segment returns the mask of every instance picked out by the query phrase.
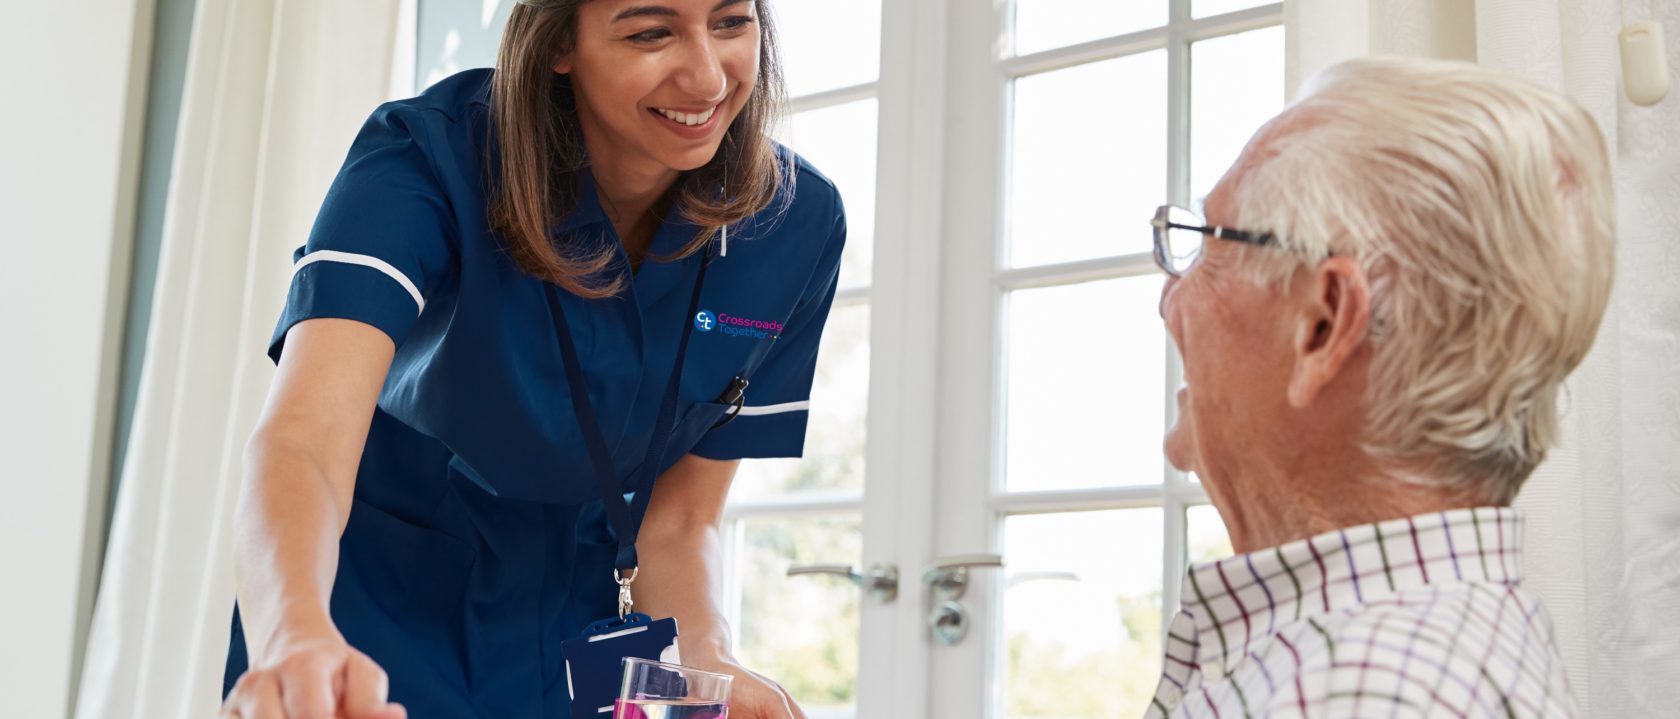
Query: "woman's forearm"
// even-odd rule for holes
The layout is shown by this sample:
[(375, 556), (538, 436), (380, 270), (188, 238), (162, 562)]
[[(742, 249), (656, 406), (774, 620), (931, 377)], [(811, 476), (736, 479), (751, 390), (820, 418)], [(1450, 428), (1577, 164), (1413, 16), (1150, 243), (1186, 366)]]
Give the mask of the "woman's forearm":
[(687, 661), (704, 657), (728, 657), (732, 650), (732, 635), (719, 603), (723, 581), (719, 526), (711, 521), (698, 521), (644, 527), (638, 541), (641, 570), (633, 586), (638, 610), (656, 617), (674, 617), (678, 622), (679, 644)]
[(261, 665), (270, 652), (290, 641), (336, 635), (328, 607), (338, 559), (338, 540), (349, 514), (349, 497), (338, 497), (321, 466), (305, 450), (258, 436), (246, 447), (246, 479), (237, 502), (234, 519), (236, 575), (240, 612), (252, 665)]

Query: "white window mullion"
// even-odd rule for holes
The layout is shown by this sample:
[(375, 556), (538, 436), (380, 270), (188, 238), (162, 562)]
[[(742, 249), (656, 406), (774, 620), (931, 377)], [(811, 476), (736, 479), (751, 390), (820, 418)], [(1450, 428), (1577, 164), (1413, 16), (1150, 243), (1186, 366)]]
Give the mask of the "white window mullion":
[(870, 287), (866, 286), (859, 287), (844, 287), (837, 290), (833, 304), (835, 308), (869, 304)]
[(792, 114), (821, 109), (871, 99), (877, 97), (879, 82), (869, 82), (856, 85), (817, 92), (790, 98), (788, 102), (788, 112)]
[[(998, 284), (1007, 291), (1058, 286), (1077, 283), (1144, 275), (1157, 271), (1152, 255), (1148, 252), (1127, 255), (1096, 258), (1049, 265), (1038, 265), (1011, 269), (998, 273)], [(1144, 223), (1139, 221), (1137, 235), (1144, 237)], [(1145, 240), (1139, 239), (1140, 247)]]
[(722, 581), (723, 596), (721, 604), (729, 624), (733, 628), (731, 653), (739, 653), (741, 635), (743, 607), (743, 593), (741, 564), (745, 553), (745, 523), (737, 519), (725, 520), (721, 534), (723, 576)]
[(1000, 69), (1011, 78), (1058, 70), (1144, 52), (1162, 47), (1167, 41), (1167, 28), (1154, 28), (1148, 30), (1110, 38), (1105, 38), (1030, 54), (1008, 58), (999, 63)]
[[(1190, 50), (1188, 38), (1183, 28), (1176, 24), (1169, 30), (1168, 53), (1168, 120), (1167, 124), (1168, 168), (1166, 195), (1170, 203), (1185, 206), (1189, 205), (1190, 101)], [(1174, 18), (1188, 17), (1188, 0), (1172, 0)]]
[[(1189, 38), (1186, 29), (1191, 17), (1190, 0), (1170, 0), (1170, 22), (1167, 47), (1168, 59), (1168, 170), (1166, 194), (1169, 203), (1184, 206), (1190, 205), (1190, 87), (1191, 71)], [(1169, 490), (1163, 506), (1162, 623), (1163, 645), (1179, 600), (1179, 593), (1185, 558), (1184, 502)], [(1166, 343), (1165, 414), (1163, 427), (1170, 430), (1177, 414), (1176, 390), (1182, 382), (1182, 366), (1170, 340)], [(1184, 481), (1184, 474), (1163, 461), (1163, 485), (1169, 489)]]
[(726, 521), (754, 519), (810, 517), (844, 515), (855, 515), (864, 510), (865, 499), (856, 495), (799, 494), (782, 496), (768, 499), (746, 500), (727, 504), (724, 513)]
[(1190, 19), (1186, 6), (1184, 18), (1174, 23), (1184, 30), (1185, 37), (1192, 42), (1230, 34), (1280, 25), (1283, 12), (1283, 3), (1274, 3), (1206, 18)]

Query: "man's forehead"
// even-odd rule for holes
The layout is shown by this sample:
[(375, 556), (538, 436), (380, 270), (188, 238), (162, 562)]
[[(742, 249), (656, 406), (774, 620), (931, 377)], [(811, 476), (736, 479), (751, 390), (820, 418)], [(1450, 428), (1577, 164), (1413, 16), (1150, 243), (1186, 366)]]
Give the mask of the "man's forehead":
[(1291, 106), (1270, 120), (1255, 133), (1222, 179), (1204, 199), (1203, 214), (1211, 223), (1218, 224), (1229, 222), (1231, 196), (1235, 188), (1249, 176), (1278, 154), (1280, 141), (1292, 134), (1323, 121), (1301, 106)]

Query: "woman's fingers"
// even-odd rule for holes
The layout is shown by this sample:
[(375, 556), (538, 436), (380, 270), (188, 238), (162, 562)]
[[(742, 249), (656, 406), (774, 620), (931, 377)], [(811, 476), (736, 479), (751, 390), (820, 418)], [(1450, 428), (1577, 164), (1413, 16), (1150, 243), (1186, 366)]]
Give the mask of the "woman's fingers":
[(346, 719), (386, 719), (390, 717), (402, 718), (405, 714), (400, 706), (388, 704), (388, 676), (372, 659), (358, 651), (352, 651), (344, 666), (342, 710)]
[(784, 700), (784, 706), (788, 713), (789, 719), (807, 719), (806, 714), (786, 691), (777, 684), (777, 688), (780, 692)]
[(788, 719), (807, 719), (806, 715), (786, 690), (777, 683), (770, 680), (766, 680), (769, 685), (781, 699), (783, 708)]
[(372, 659), (338, 639), (300, 644), (282, 652), (283, 657), (275, 664), (247, 672), (238, 682), (225, 703), (221, 716), (225, 719), (406, 719), (405, 708), (388, 702), (388, 675)]
[(744, 686), (747, 712), (742, 712), (747, 719), (806, 719), (806, 716), (789, 694), (777, 683), (761, 675), (747, 670), (743, 679), (748, 679)]
[(273, 669), (280, 686), (280, 697), (284, 706), (286, 719), (302, 719), (334, 716), (338, 705), (334, 684), (335, 676), (342, 671), (347, 655), (336, 652), (306, 651), (289, 656)]
[(369, 715), (366, 719), (406, 719), (406, 708), (399, 704), (386, 704), (382, 709)]
[(279, 685), (274, 676), (267, 672), (248, 672), (240, 679), (224, 704), (222, 717), (237, 719), (287, 719), (280, 696)]

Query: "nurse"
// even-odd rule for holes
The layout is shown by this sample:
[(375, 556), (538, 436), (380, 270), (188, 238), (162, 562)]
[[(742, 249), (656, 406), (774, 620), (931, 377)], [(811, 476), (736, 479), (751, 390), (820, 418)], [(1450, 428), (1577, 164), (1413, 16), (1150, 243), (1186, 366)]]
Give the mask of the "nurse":
[[(678, 620), (683, 663), (736, 675), (730, 716), (751, 719), (804, 717), (782, 689), (736, 663), (718, 595), (720, 514), (739, 459), (800, 454), (818, 342), (832, 302), (846, 226), (838, 194), (828, 179), (765, 135), (783, 95), (767, 0), (521, 0), (505, 31), (496, 69), (464, 72), (374, 112), (355, 140), (303, 249), (268, 353), (278, 364), (276, 380), (248, 449), (235, 522), (238, 593), (222, 712), (228, 717), (569, 717), (569, 697), (561, 644), (619, 609), (615, 570), (633, 569), (635, 611)], [(625, 492), (647, 504), (639, 535), (627, 543), (618, 512)]]

